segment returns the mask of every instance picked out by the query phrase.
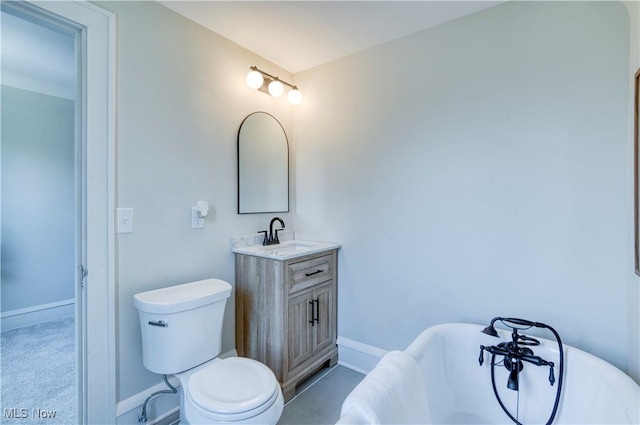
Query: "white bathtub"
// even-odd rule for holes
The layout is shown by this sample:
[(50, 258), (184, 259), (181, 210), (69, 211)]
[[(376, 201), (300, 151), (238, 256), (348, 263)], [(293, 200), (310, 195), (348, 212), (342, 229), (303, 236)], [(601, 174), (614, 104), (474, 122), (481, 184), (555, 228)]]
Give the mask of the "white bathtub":
[[(425, 423), (442, 424), (504, 424), (513, 423), (498, 404), (491, 383), (491, 355), (485, 352), (483, 366), (479, 365), (480, 345), (491, 346), (511, 339), (511, 332), (498, 329), (499, 339), (480, 332), (485, 327), (480, 325), (451, 323), (431, 327), (418, 336), (405, 351), (416, 361), (421, 384), (424, 381), (428, 411)], [(564, 349), (565, 360), (563, 386), (554, 424), (638, 424), (640, 420), (640, 388), (632, 379), (610, 364), (590, 354), (565, 344)], [(555, 401), (557, 385), (551, 386), (549, 382), (549, 368), (525, 363), (519, 378), (519, 391), (508, 390), (506, 386), (509, 373), (504, 366), (495, 366), (496, 387), (505, 405), (522, 424), (543, 424), (547, 422)], [(372, 422), (360, 408), (363, 400), (377, 400), (376, 410), (384, 409), (383, 397), (371, 396), (371, 381), (375, 368), (353, 391), (345, 402), (339, 424), (360, 424)], [(558, 380), (559, 353), (555, 341), (535, 337), (542, 343), (532, 348), (537, 356), (555, 363), (555, 373)], [(386, 419), (390, 423), (404, 423), (406, 418)]]

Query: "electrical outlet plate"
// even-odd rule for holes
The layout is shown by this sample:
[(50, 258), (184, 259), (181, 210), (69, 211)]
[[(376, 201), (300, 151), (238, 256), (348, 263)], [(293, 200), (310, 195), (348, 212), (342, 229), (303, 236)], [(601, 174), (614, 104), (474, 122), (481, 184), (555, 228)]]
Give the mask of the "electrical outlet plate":
[(203, 218), (198, 217), (198, 215), (196, 207), (192, 207), (192, 215), (191, 213), (192, 221), (192, 229), (203, 228), (205, 227), (205, 219)]

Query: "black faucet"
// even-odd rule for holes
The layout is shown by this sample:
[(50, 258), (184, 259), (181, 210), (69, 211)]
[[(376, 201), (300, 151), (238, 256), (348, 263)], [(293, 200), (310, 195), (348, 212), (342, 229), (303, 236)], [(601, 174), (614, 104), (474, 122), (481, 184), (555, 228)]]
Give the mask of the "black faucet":
[[(482, 367), (484, 360), (484, 351), (490, 353), (491, 380), (494, 393), (500, 406), (514, 423), (521, 424), (509, 411), (503, 402), (496, 388), (494, 372), (494, 366), (503, 365), (509, 372), (507, 386), (509, 390), (519, 391), (519, 375), (523, 369), (525, 361), (536, 366), (549, 366), (549, 383), (552, 387), (556, 382), (554, 370), (555, 364), (535, 355), (532, 349), (525, 346), (539, 346), (541, 341), (528, 336), (518, 334), (518, 330), (524, 330), (532, 328), (545, 328), (553, 334), (558, 345), (559, 367), (559, 376), (556, 387), (556, 395), (552, 411), (546, 424), (553, 423), (559, 404), (562, 388), (564, 372), (564, 351), (560, 336), (555, 329), (546, 324), (517, 318), (501, 317), (494, 317), (491, 322), (482, 332), (488, 335), (499, 338), (500, 336), (493, 325), (497, 321), (512, 329), (512, 342), (502, 342), (495, 346), (488, 346), (480, 345), (479, 363)], [(499, 361), (495, 360), (496, 355), (504, 357)]]
[[(271, 245), (280, 243), (278, 235), (278, 231), (285, 229), (285, 224), (282, 219), (278, 217), (274, 217), (270, 223), (269, 230), (269, 234), (265, 231), (261, 231), (260, 233), (265, 233), (265, 237), (262, 245)], [(273, 226), (275, 221), (279, 221), (280, 225), (281, 225), (281, 229), (276, 229), (274, 236)]]

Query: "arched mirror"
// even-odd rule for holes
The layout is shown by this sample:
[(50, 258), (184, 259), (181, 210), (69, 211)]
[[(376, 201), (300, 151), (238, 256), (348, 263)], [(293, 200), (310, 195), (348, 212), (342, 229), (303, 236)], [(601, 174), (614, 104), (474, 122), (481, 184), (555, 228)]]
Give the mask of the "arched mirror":
[(246, 117), (240, 127), (238, 135), (238, 214), (257, 213), (288, 212), (289, 208), (289, 189), (288, 142), (286, 134), (282, 126), (276, 118), (266, 112), (255, 112)]

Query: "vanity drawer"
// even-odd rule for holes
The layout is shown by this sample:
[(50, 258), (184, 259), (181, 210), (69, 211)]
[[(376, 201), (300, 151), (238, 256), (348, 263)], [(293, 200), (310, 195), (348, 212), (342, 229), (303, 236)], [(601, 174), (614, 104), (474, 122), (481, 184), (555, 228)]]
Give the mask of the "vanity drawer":
[(333, 254), (321, 256), (298, 262), (288, 264), (289, 278), (289, 294), (301, 291), (315, 285), (329, 280), (333, 278), (334, 265)]

